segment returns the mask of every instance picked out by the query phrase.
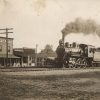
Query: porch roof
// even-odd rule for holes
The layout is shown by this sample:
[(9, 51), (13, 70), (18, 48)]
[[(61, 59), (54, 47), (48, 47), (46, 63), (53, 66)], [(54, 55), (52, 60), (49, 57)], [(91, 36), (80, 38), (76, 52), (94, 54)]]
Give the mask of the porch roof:
[[(19, 57), (18, 57), (12, 54), (8, 54), (8, 58), (21, 58)], [(6, 54), (0, 54), (0, 58), (6, 58)]]

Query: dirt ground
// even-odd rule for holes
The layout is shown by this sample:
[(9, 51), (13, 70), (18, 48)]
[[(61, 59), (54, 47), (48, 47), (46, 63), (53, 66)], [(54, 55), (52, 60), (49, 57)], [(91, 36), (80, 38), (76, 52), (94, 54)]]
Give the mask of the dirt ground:
[(83, 70), (79, 69), (81, 70), (65, 70), (47, 71), (36, 71), (18, 72), (0, 72), (0, 100), (100, 100), (100, 69), (85, 69)]

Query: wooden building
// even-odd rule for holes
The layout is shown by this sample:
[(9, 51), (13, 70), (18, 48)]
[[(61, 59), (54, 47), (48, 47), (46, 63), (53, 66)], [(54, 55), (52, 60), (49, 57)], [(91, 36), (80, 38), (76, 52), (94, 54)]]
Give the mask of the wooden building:
[[(18, 66), (18, 62), (20, 61), (20, 58), (14, 55), (13, 54), (13, 38), (8, 38), (8, 60), (7, 59), (7, 55), (6, 44), (6, 38), (4, 37), (0, 37), (0, 67), (2, 67), (6, 66), (6, 63), (7, 63), (8, 66), (14, 66), (14, 65), (16, 62)], [(7, 62), (5, 61), (7, 60), (7, 61)]]
[(14, 55), (20, 57), (21, 59), (21, 61), (20, 62), (22, 67), (30, 67), (35, 66), (35, 49), (31, 48), (14, 48), (13, 52), (14, 50)]

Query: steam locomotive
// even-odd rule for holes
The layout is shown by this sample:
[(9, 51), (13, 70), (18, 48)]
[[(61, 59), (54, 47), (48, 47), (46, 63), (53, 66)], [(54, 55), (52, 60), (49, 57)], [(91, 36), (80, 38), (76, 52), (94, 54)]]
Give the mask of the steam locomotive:
[(66, 42), (64, 45), (61, 40), (59, 43), (59, 45), (56, 50), (57, 56), (56, 60), (55, 58), (56, 66), (59, 67), (64, 67), (62, 66), (69, 67), (76, 67), (74, 68), (81, 67), (88, 67), (100, 65), (100, 48), (95, 48), (94, 46), (85, 44), (79, 44), (75, 42), (74, 42), (71, 44), (68, 43), (70, 42)]

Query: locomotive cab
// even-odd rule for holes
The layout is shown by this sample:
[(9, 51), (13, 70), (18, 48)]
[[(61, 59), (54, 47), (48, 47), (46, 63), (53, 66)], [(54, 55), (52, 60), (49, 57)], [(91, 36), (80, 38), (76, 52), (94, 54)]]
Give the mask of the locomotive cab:
[(94, 57), (95, 47), (91, 45), (88, 45), (88, 56), (89, 58), (93, 58)]
[(81, 44), (78, 46), (81, 48), (82, 52), (82, 56), (84, 57), (93, 58), (94, 52), (95, 47), (91, 45)]

